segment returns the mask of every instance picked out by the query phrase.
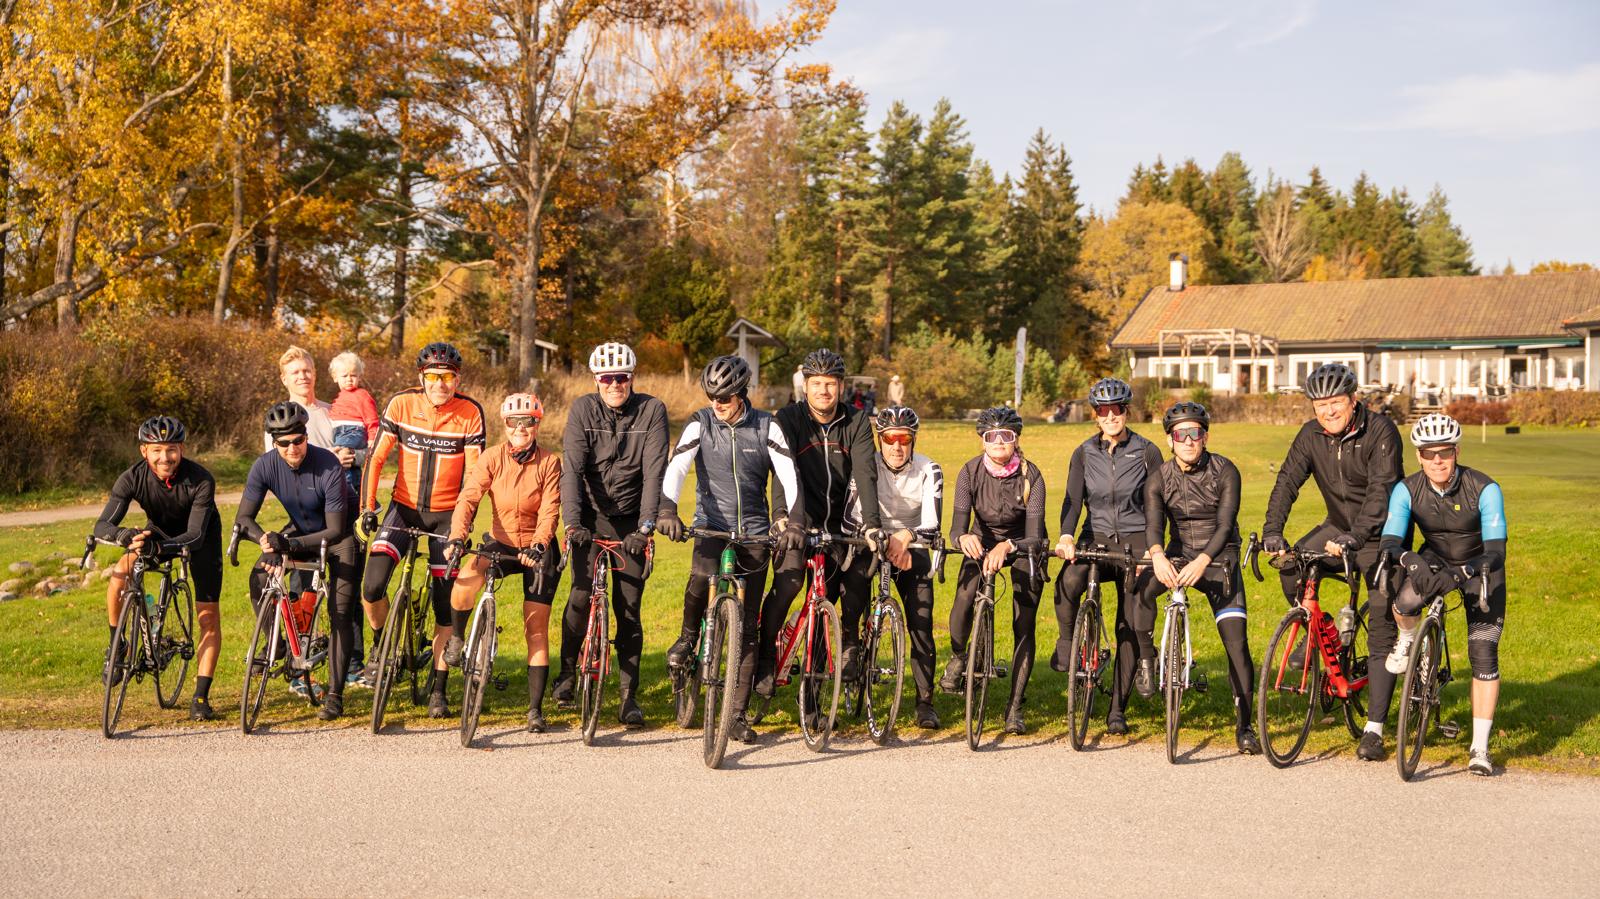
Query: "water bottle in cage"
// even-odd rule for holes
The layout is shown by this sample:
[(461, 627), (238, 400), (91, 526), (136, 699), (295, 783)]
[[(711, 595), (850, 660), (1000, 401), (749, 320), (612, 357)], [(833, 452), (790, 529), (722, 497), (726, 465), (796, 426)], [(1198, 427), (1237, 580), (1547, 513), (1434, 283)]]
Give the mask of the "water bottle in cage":
[(308, 590), (302, 592), (297, 600), (293, 600), (292, 607), (296, 630), (303, 635), (308, 635), (312, 628), (312, 622), (317, 600), (317, 594), (313, 591)]
[(1347, 605), (1339, 610), (1337, 627), (1340, 641), (1343, 646), (1348, 647), (1353, 643), (1357, 621), (1357, 614), (1355, 609)]

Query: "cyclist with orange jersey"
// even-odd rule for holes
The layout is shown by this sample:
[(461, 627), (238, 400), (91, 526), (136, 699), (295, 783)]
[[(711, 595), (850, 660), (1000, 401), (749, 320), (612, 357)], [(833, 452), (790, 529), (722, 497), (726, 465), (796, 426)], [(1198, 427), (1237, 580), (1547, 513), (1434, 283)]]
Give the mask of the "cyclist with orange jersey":
[[(363, 602), (375, 647), (380, 644), (388, 610), (387, 583), (401, 558), (411, 551), (413, 536), (396, 528), (410, 528), (445, 535), (468, 473), (486, 444), (485, 417), (480, 403), (458, 391), (462, 357), (451, 344), (436, 342), (423, 347), (417, 358), (418, 384), (390, 398), (380, 419), (380, 433), (362, 477), (361, 529), (372, 537), (363, 585)], [(454, 577), (445, 559), (446, 541), (429, 539), (430, 591), (436, 626), (432, 657), (435, 673), (428, 709), (429, 717), (447, 717), (445, 645), (448, 639), (460, 640), (462, 628), (453, 627), (449, 596)], [(397, 470), (391, 501), (380, 526), (378, 518), (378, 487), (385, 464), (398, 449)], [(369, 685), (376, 679), (376, 665), (370, 662), (362, 678)]]

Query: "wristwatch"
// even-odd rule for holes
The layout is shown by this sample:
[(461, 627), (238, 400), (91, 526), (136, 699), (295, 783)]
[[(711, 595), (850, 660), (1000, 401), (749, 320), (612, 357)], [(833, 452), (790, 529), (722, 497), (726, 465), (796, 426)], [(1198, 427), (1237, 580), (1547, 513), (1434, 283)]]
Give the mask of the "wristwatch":
[(641, 522), (637, 532), (647, 537), (653, 535), (656, 525), (654, 519)]

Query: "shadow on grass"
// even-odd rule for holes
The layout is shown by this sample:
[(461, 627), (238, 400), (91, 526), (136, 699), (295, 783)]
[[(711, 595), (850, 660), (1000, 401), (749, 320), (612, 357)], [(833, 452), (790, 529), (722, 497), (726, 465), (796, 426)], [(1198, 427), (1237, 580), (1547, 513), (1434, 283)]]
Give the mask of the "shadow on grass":
[(1508, 736), (1491, 744), (1507, 761), (1525, 757), (1541, 757), (1554, 752), (1561, 743), (1600, 718), (1600, 704), (1594, 701), (1600, 693), (1600, 661), (1581, 669), (1565, 673), (1541, 682), (1503, 681), (1495, 718), (1496, 731), (1505, 730)]

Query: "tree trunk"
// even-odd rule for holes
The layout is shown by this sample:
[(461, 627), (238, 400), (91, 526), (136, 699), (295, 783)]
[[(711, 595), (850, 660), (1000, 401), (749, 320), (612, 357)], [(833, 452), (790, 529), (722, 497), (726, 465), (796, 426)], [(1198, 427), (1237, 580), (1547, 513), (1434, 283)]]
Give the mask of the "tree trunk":
[(892, 357), (894, 303), (893, 298), (893, 293), (895, 270), (895, 257), (891, 254), (889, 258), (886, 274), (887, 278), (884, 293), (883, 306), (884, 326), (882, 346), (882, 354), (886, 359)]
[(522, 49), (522, 104), (521, 117), (525, 127), (522, 139), (525, 143), (522, 162), (527, 173), (526, 184), (523, 245), (525, 256), (519, 278), (518, 329), (515, 351), (519, 385), (530, 385), (536, 376), (538, 320), (538, 280), (542, 242), (540, 230), (545, 179), (539, 134), (537, 130), (540, 99), (538, 90), (541, 65), (539, 3), (524, 3), (520, 12), (524, 45)]
[(233, 105), (232, 52), (230, 39), (225, 47), (221, 90), (223, 106), (221, 127), (230, 145), (230, 194), (231, 198), (230, 231), (219, 265), (219, 272), (213, 300), (213, 321), (220, 324), (224, 319), (230, 294), (236, 256), (244, 237), (243, 149), (237, 136), (230, 134)]
[(58, 329), (65, 330), (75, 327), (78, 323), (76, 293), (69, 287), (74, 276), (76, 244), (76, 238), (81, 220), (82, 210), (74, 209), (70, 203), (63, 205), (58, 229), (55, 262), (52, 282), (54, 286), (66, 288), (56, 299)]
[(396, 189), (400, 222), (395, 239), (394, 266), (391, 299), (390, 353), (398, 358), (404, 351), (406, 318), (405, 312), (408, 296), (409, 242), (410, 233), (409, 220), (412, 193), (407, 151), (410, 134), (410, 100), (402, 97), (398, 103), (399, 141), (398, 175)]
[[(8, 158), (0, 153), (0, 221), (5, 220), (9, 205), (10, 168)], [(0, 233), (0, 308), (4, 308), (6, 301), (6, 285), (5, 281), (6, 259), (9, 240), (9, 232)]]
[(268, 309), (277, 310), (279, 305), (282, 242), (275, 224), (269, 226), (266, 238), (266, 261), (262, 273), (262, 285), (265, 302)]

